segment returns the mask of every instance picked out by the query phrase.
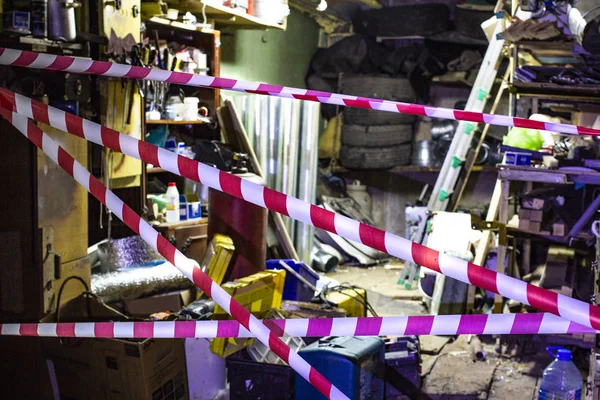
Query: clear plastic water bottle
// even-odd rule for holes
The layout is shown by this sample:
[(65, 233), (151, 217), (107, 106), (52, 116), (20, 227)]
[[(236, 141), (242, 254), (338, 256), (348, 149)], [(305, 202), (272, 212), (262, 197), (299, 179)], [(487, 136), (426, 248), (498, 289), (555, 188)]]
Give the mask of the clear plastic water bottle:
[(581, 400), (582, 384), (582, 376), (579, 370), (572, 361), (572, 352), (559, 346), (552, 346), (547, 348), (548, 352), (556, 358), (543, 372), (543, 376), (538, 395), (538, 400)]

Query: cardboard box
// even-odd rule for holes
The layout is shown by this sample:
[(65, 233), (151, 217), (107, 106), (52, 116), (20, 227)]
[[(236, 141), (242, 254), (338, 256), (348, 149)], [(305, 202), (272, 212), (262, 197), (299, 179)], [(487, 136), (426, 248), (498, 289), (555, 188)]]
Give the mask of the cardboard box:
[(536, 222), (542, 222), (543, 220), (543, 210), (528, 210), (530, 211), (530, 215), (529, 220)]
[(565, 236), (567, 232), (566, 231), (566, 226), (565, 224), (561, 222), (557, 222), (552, 225), (552, 235), (557, 236)]
[(179, 291), (126, 301), (124, 303), (125, 310), (128, 315), (134, 317), (148, 318), (153, 313), (169, 311), (170, 312), (177, 312), (192, 302), (195, 296), (192, 288)]
[(541, 222), (533, 221), (529, 221), (528, 226), (529, 224), (529, 232), (536, 233), (540, 233), (542, 224)]
[(522, 207), (521, 207), (518, 214), (519, 216), (519, 220), (529, 220), (530, 214), (531, 209), (526, 209)]
[(524, 197), (522, 198), (521, 199), (521, 205), (523, 208), (535, 210), (540, 210), (544, 208), (545, 204), (545, 200), (543, 199), (528, 197)]
[(59, 339), (45, 338), (44, 343), (45, 356), (52, 366), (56, 390), (60, 393), (60, 397), (76, 400), (97, 399), (145, 399), (149, 400), (176, 399), (188, 399), (187, 380), (184, 345), (183, 340), (151, 339), (140, 340), (98, 339), (84, 339), (68, 346), (61, 343)]
[[(183, 339), (140, 339), (136, 340), (108, 339), (73, 339), (43, 338), (43, 350), (54, 391), (59, 393), (61, 399), (81, 400), (130, 399), (158, 400), (167, 399), (189, 399), (184, 343)], [(94, 299), (89, 300), (89, 313), (86, 299), (79, 297), (61, 307), (60, 322), (70, 322), (78, 320), (111, 321), (123, 320), (122, 316), (104, 306)], [(46, 317), (45, 322), (55, 321), (55, 314)]]
[(519, 228), (521, 231), (525, 231), (528, 232), (529, 230), (529, 220), (525, 219), (519, 219)]

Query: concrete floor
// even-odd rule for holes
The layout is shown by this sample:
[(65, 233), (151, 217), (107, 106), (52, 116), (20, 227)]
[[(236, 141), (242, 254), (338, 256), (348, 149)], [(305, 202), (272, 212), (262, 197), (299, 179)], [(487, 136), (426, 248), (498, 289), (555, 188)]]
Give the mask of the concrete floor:
[[(472, 399), (503, 400), (532, 400), (536, 398), (540, 380), (543, 370), (553, 359), (544, 351), (539, 351), (535, 354), (527, 354), (501, 355), (496, 352), (494, 341), (485, 342), (488, 338), (484, 338), (483, 347), (486, 353), (486, 361), (473, 361), (467, 335), (462, 335), (446, 345), (436, 354), (431, 355), (423, 354), (422, 383), (422, 392), (421, 399), (442, 400), (468, 400)], [(422, 344), (422, 351), (428, 351)]]
[(402, 264), (388, 264), (390, 265), (366, 268), (354, 267), (339, 267), (336, 272), (326, 274), (327, 278), (333, 279), (341, 283), (347, 283), (361, 287), (367, 290), (367, 299), (371, 305), (380, 316), (424, 315), (428, 313), (421, 301), (422, 296), (414, 284), (411, 290), (405, 289), (404, 285), (398, 285), (397, 282), (400, 276), (403, 266)]
[(329, 278), (334, 279), (340, 282), (345, 282), (359, 286), (371, 291), (377, 292), (393, 299), (414, 300), (421, 300), (421, 293), (416, 289), (416, 283), (414, 283), (412, 289), (405, 289), (403, 285), (398, 285), (397, 282), (400, 277), (403, 268), (403, 264), (398, 262), (379, 266), (366, 268), (346, 266), (341, 266), (334, 272), (325, 275)]
[[(501, 336), (501, 345), (497, 347), (496, 339), (489, 337), (481, 337), (486, 355), (486, 361), (473, 361), (470, 344), (467, 336), (449, 337), (421, 336), (422, 373), (421, 393), (413, 398), (421, 400), (532, 400), (536, 398), (543, 370), (552, 360), (545, 350), (546, 345), (556, 344), (550, 336)], [(421, 301), (421, 295), (414, 284), (411, 291), (396, 283), (403, 268), (402, 264), (393, 264), (386, 266), (379, 266), (370, 268), (340, 267), (336, 272), (327, 274), (327, 278), (333, 279), (341, 283), (345, 282), (365, 288), (368, 292), (367, 298), (379, 315), (386, 316), (401, 315), (424, 315), (429, 313)]]

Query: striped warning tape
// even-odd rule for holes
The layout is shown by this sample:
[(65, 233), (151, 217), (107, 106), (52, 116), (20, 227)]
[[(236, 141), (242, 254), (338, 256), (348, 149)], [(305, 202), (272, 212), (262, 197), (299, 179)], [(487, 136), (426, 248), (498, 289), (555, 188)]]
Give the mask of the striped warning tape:
[(324, 92), (225, 78), (171, 71), (79, 58), (12, 49), (0, 48), (0, 64), (45, 70), (123, 78), (166, 82), (189, 86), (206, 87), (312, 101), (328, 104), (370, 109), (388, 112), (408, 114), (510, 127), (518, 127), (551, 131), (571, 135), (600, 135), (600, 130), (567, 124), (537, 121), (521, 118), (414, 104)]
[(0, 106), (10, 109), (18, 113), (111, 149), (128, 155), (192, 180), (260, 206), (384, 252), (402, 259), (433, 270), (458, 280), (501, 295), (585, 326), (600, 330), (600, 307), (547, 290), (445, 254), (376, 228), (257, 184), (123, 134), (111, 129), (35, 101), (4, 89), (0, 89)]
[[(202, 271), (196, 262), (186, 257), (104, 185), (45, 133), (32, 121), (25, 116), (0, 107), (0, 114), (14, 125), (18, 130), (102, 203), (106, 205), (115, 215), (177, 268), (228, 313), (254, 334), (256, 338), (276, 354), (329, 399), (349, 399), (340, 391), (287, 345), (265, 325), (263, 324)], [(50, 120), (56, 122), (55, 117), (61, 118), (50, 111)], [(102, 136), (100, 129), (97, 133)]]
[[(411, 316), (344, 318), (290, 319), (265, 320), (261, 321), (270, 328), (275, 335), (280, 336), (284, 334), (294, 337), (365, 336), (443, 335), (475, 334), (479, 335), (496, 334), (597, 334), (595, 330), (569, 321), (549, 313), (536, 313), (532, 314), (496, 314), (425, 316)], [(105, 338), (247, 338), (255, 336), (236, 321), (219, 321), (118, 322), (41, 323), (0, 324), (0, 335), (11, 336), (74, 337)]]

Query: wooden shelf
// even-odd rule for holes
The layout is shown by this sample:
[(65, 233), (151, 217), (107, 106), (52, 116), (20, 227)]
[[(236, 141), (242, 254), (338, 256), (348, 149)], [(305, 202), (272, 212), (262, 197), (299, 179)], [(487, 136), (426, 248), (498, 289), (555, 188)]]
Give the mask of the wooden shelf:
[[(568, 244), (570, 241), (568, 236), (564, 236), (546, 235), (538, 232), (534, 232), (524, 231), (514, 227), (509, 226), (507, 229), (507, 234), (509, 235), (527, 239), (544, 241), (548, 241), (556, 243)], [(573, 238), (576, 240), (592, 240), (591, 236), (583, 233), (582, 233)]]
[[(408, 166), (401, 166), (397, 167), (387, 170), (370, 170), (348, 169), (344, 167), (340, 166), (334, 167), (333, 172), (342, 174), (347, 173), (359, 172), (368, 173), (380, 173), (384, 172), (396, 174), (423, 173), (439, 173), (442, 167), (426, 167), (410, 165)], [(496, 172), (496, 167), (491, 165), (487, 165), (483, 166), (474, 166), (471, 172)]]
[(201, 225), (205, 225), (209, 222), (207, 218), (199, 218), (195, 219), (180, 221), (171, 223), (163, 222), (158, 224), (154, 223), (151, 225), (160, 232), (164, 232), (168, 230), (171, 230), (183, 227)]
[(154, 167), (150, 167), (148, 166), (146, 171), (148, 175), (149, 174), (153, 174), (170, 172), (162, 168)]
[(176, 120), (146, 120), (146, 125), (186, 125), (199, 124), (203, 124), (206, 122), (199, 120), (180, 120), (182, 121)]
[(523, 166), (517, 166), (498, 164), (499, 178), (512, 181), (520, 181), (559, 184), (564, 184), (583, 183), (587, 184), (600, 185), (600, 172), (593, 170), (580, 170), (568, 168), (555, 169), (539, 168)]
[(177, 21), (173, 21), (166, 18), (160, 17), (153, 17), (145, 21), (148, 23), (153, 23), (173, 28), (191, 31), (200, 32), (208, 34), (212, 34), (216, 31), (214, 29), (203, 27), (198, 27), (194, 25), (189, 24)]
[(83, 45), (81, 43), (53, 41), (51, 40), (40, 38), (36, 38), (28, 36), (19, 36), (19, 42), (25, 44), (29, 44), (35, 46), (42, 46), (60, 48), (74, 50), (79, 50), (83, 49)]
[(216, 24), (230, 25), (234, 25), (246, 28), (257, 29), (274, 28), (284, 30), (286, 29), (286, 23), (282, 24), (274, 24), (261, 19), (246, 13), (243, 8), (233, 8), (224, 6), (222, 2), (211, 0), (180, 0), (178, 1), (168, 1), (168, 4), (173, 7), (190, 12), (201, 17), (203, 8), (209, 19), (213, 19)]
[(538, 40), (540, 41), (532, 40), (521, 40), (523, 41), (511, 42), (511, 43), (520, 47), (520, 48), (531, 49), (557, 50), (572, 53), (573, 48), (576, 43), (572, 41), (564, 41)]
[(509, 86), (509, 90), (514, 93), (524, 96), (538, 96), (543, 95), (549, 97), (546, 99), (561, 99), (565, 100), (589, 102), (600, 102), (600, 87), (596, 86), (572, 86), (560, 85), (552, 83), (522, 82), (514, 82)]

